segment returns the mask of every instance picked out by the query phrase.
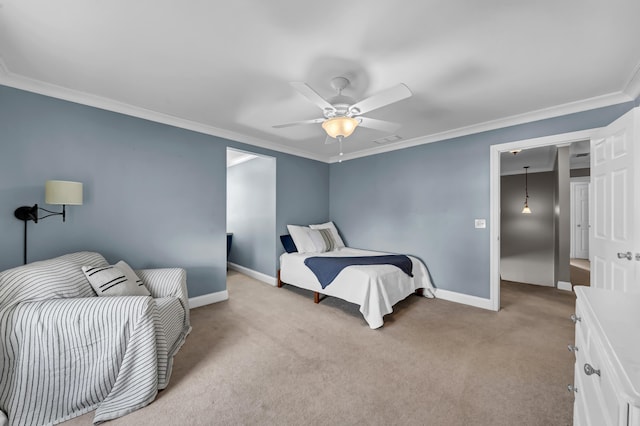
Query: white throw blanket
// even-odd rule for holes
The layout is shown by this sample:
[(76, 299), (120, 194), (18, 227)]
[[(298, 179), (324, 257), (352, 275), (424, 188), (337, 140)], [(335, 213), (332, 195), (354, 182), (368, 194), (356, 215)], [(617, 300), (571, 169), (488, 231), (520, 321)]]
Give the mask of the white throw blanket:
[(345, 247), (330, 252), (318, 253), (283, 253), (280, 258), (280, 276), (281, 282), (330, 296), (336, 297), (360, 306), (360, 311), (371, 329), (375, 329), (383, 326), (383, 316), (393, 312), (393, 305), (402, 300), (419, 288), (424, 288), (424, 297), (434, 298), (434, 289), (427, 269), (423, 262), (412, 256), (407, 256), (412, 262), (412, 278), (396, 266), (390, 265), (361, 265), (349, 266), (342, 270), (330, 285), (323, 289), (314, 273), (304, 264), (304, 260), (309, 257), (343, 257), (387, 255), (387, 253)]
[[(8, 418), (8, 425), (29, 425), (52, 424), (64, 421), (95, 409), (95, 423), (116, 418), (149, 404), (155, 397), (159, 388), (166, 386), (170, 372), (170, 357), (155, 301), (150, 297), (139, 296), (121, 297), (96, 297), (80, 269), (81, 264), (99, 266), (106, 263), (100, 254), (84, 252), (69, 255), (12, 269), (0, 274), (0, 409)], [(188, 316), (185, 316), (185, 330), (189, 331)]]

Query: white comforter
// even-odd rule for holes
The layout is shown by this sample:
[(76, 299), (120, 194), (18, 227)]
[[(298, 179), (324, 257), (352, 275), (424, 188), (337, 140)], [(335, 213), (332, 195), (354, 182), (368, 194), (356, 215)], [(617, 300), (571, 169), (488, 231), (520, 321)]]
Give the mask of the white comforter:
[(322, 253), (283, 253), (280, 258), (280, 278), (283, 283), (342, 299), (360, 306), (360, 311), (371, 328), (375, 329), (383, 326), (383, 316), (393, 312), (393, 305), (402, 300), (420, 288), (424, 288), (424, 296), (432, 298), (435, 292), (426, 267), (419, 259), (408, 255), (413, 265), (413, 278), (407, 275), (397, 267), (392, 265), (366, 265), (350, 266), (341, 271), (332, 283), (323, 289), (315, 275), (304, 263), (305, 258), (317, 256), (331, 257), (368, 256), (385, 255), (390, 254), (345, 247), (334, 251)]

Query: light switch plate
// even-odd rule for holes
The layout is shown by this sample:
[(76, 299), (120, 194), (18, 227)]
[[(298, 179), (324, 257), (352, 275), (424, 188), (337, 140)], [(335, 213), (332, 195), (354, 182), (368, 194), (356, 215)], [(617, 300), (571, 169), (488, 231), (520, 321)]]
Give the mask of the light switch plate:
[(486, 220), (484, 219), (475, 219), (475, 228), (486, 228)]

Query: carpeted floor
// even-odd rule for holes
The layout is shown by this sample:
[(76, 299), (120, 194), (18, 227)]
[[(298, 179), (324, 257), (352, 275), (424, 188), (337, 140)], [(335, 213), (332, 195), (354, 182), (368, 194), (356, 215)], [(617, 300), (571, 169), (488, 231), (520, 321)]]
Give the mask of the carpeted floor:
[[(230, 300), (192, 310), (193, 331), (177, 356), (170, 384), (150, 406), (108, 423), (112, 425), (503, 425), (571, 425), (573, 397), (565, 388), (573, 379), (573, 356), (565, 349), (573, 339), (573, 325), (569, 319), (575, 305), (575, 295), (552, 288), (510, 283), (502, 284), (502, 310), (497, 313), (450, 302), (412, 296), (396, 305), (395, 312), (385, 317), (385, 326), (377, 330), (370, 330), (355, 306), (330, 297), (315, 306), (311, 293), (288, 286), (279, 290), (230, 270), (228, 280)], [(91, 424), (93, 413), (65, 422), (66, 426)]]

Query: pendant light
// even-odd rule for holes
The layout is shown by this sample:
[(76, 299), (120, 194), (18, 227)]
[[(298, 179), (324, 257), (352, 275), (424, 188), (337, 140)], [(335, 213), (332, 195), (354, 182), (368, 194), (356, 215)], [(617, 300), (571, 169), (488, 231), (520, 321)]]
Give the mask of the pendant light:
[(525, 198), (524, 207), (522, 211), (523, 214), (530, 214), (532, 213), (528, 205), (528, 197), (529, 199), (528, 192), (528, 179), (527, 170), (530, 166), (524, 166), (525, 172)]

